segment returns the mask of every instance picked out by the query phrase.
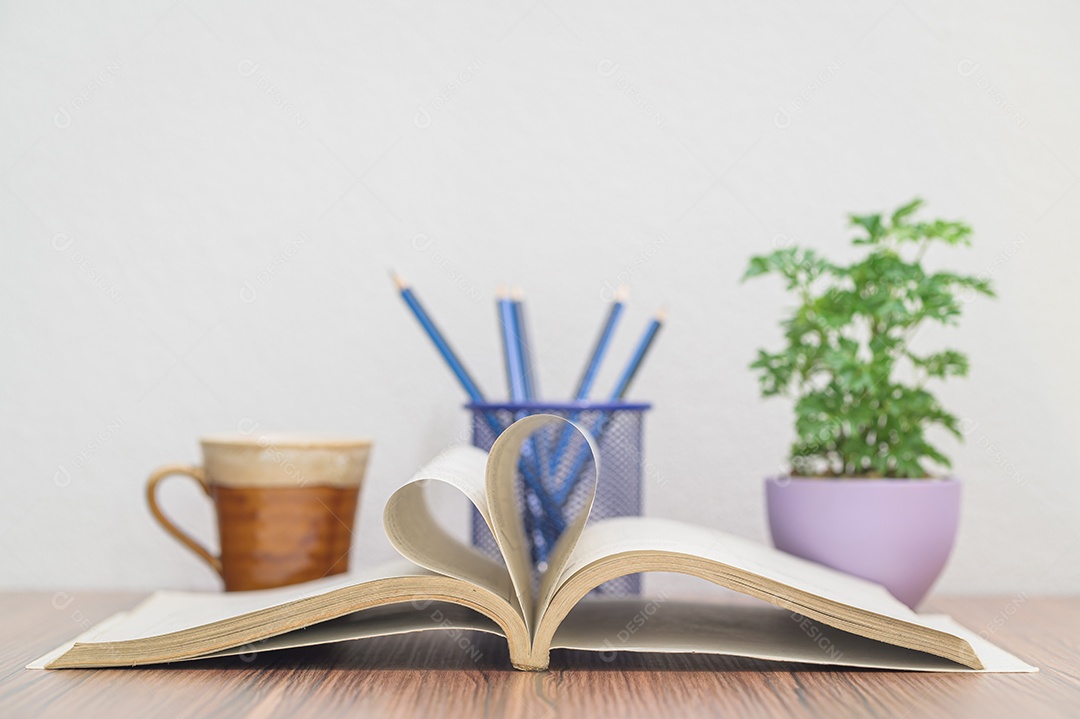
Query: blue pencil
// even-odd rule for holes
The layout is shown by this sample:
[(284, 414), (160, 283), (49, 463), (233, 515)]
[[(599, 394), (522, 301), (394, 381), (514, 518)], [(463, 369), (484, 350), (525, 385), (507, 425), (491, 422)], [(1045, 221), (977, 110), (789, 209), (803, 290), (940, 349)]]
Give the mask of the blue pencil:
[[(615, 386), (609, 398), (609, 402), (617, 402), (622, 400), (627, 392), (631, 383), (640, 369), (646, 356), (666, 318), (666, 310), (661, 309), (648, 325), (631, 358)], [(564, 482), (554, 496), (555, 501), (561, 505), (566, 501), (575, 486), (577, 478), (589, 457), (587, 447), (582, 446)], [(604, 411), (596, 421), (590, 431), (591, 435), (598, 441), (611, 418), (611, 412)]]
[[(517, 363), (521, 380), (521, 395), (524, 402), (532, 402), (535, 398), (536, 387), (533, 362), (524, 315), (524, 294), (522, 288), (514, 288), (510, 292), (513, 322), (510, 333), (513, 344), (513, 358)], [(545, 557), (549, 553), (562, 530), (559, 525), (548, 520), (546, 514), (549, 507), (558, 510), (545, 487), (543, 496), (537, 495), (538, 500), (544, 508), (544, 515), (538, 527)], [(521, 468), (524, 474), (527, 466), (540, 473), (540, 484), (546, 487), (544, 471), (544, 459), (535, 436), (530, 436), (526, 444), (522, 446), (522, 455)], [(530, 511), (526, 513), (526, 531), (535, 536), (533, 525), (534, 514)], [(516, 420), (526, 416), (526, 411), (519, 411), (515, 413)]]
[(510, 400), (515, 403), (524, 402), (526, 399), (521, 347), (516, 328), (516, 320), (514, 307), (504, 288), (500, 288), (498, 292), (497, 307), (499, 314), (501, 334)]
[(514, 311), (514, 327), (518, 342), (518, 352), (521, 359), (521, 364), (523, 380), (523, 389), (525, 400), (530, 402), (536, 399), (538, 391), (533, 356), (524, 310), (524, 291), (520, 288), (514, 288), (511, 293), (512, 303)]
[(666, 318), (666, 310), (661, 309), (649, 324), (631, 359), (615, 386), (611, 394), (610, 401), (616, 401), (623, 399), (632, 381), (642, 365), (645, 358)]
[(402, 277), (391, 270), (391, 275), (402, 296), (447, 363), (454, 374), (473, 402), (485, 402), (484, 396), (478, 386), (425, 310), (406, 282)]
[[(512, 402), (532, 402), (535, 398), (535, 386), (524, 317), (523, 292), (519, 287), (511, 291), (509, 300), (500, 292), (500, 316), (503, 320), (504, 346), (509, 347), (507, 355), (508, 368), (512, 368), (511, 396)], [(565, 527), (563, 520), (546, 487), (543, 461), (535, 435), (530, 437), (522, 447), (522, 457), (520, 468), (527, 479), (532, 472), (538, 474), (531, 486), (544, 511), (538, 527), (545, 549), (545, 557)], [(515, 419), (520, 419), (528, 414), (523, 409), (515, 413)], [(533, 520), (531, 512), (526, 515), (527, 520)], [(511, 310), (505, 309), (508, 301)], [(531, 522), (526, 521), (527, 529)]]
[[(521, 339), (517, 327), (517, 317), (513, 303), (508, 296), (505, 288), (499, 287), (497, 294), (497, 304), (511, 403), (527, 402)], [(531, 437), (529, 442), (523, 446), (520, 468), (533, 493), (545, 508), (545, 514), (550, 520), (541, 521), (540, 529), (549, 550), (565, 527), (565, 523), (543, 483), (543, 472), (534, 441)], [(515, 419), (525, 416), (523, 412), (515, 413)]]
[[(574, 393), (574, 399), (578, 401), (586, 400), (597, 375), (604, 356), (609, 346), (619, 319), (623, 310), (628, 291), (625, 286), (620, 286), (616, 291), (614, 300)], [(549, 460), (549, 471), (554, 476), (556, 467), (572, 437), (573, 430), (565, 426), (560, 434)], [(580, 412), (573, 412), (569, 419), (576, 422), (579, 418)]]
[(580, 401), (587, 399), (592, 386), (597, 376), (600, 365), (607, 350), (623, 309), (625, 300), (627, 296), (627, 290), (625, 286), (621, 286), (616, 290), (615, 298), (580, 379), (573, 398)]

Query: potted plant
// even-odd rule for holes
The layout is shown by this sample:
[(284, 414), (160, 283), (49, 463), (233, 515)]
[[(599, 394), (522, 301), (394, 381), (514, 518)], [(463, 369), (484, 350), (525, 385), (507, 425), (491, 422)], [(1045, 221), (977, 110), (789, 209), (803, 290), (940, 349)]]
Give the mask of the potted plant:
[(770, 274), (780, 275), (798, 303), (782, 323), (786, 345), (778, 352), (760, 350), (751, 367), (757, 370), (763, 397), (788, 396), (794, 401), (796, 438), (790, 450), (790, 475), (766, 479), (768, 516), (773, 542), (779, 549), (878, 582), (912, 608), (923, 598), (943, 568), (956, 537), (960, 503), (960, 480), (941, 474), (952, 464), (930, 441), (928, 430), (938, 427), (962, 440), (958, 419), (943, 408), (927, 387), (930, 383), (968, 374), (968, 357), (952, 349), (918, 354), (909, 342), (925, 323), (956, 324), (966, 301), (979, 294), (993, 296), (989, 280), (945, 271), (929, 272), (922, 265), (923, 256), (933, 244), (970, 245), (971, 228), (964, 223), (944, 220), (918, 221), (913, 217), (923, 202), (917, 198), (891, 214), (851, 215), (850, 224), (860, 232), (852, 243), (867, 251), (850, 264), (836, 264), (810, 249), (787, 247), (751, 259), (743, 279)]

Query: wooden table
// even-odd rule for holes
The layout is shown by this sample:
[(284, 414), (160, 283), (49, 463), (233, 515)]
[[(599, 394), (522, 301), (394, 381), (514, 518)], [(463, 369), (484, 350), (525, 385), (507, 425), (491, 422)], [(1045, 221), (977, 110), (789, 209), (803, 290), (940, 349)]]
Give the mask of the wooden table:
[(690, 716), (905, 717), (1080, 717), (1080, 598), (944, 598), (931, 601), (928, 610), (947, 612), (976, 631), (991, 631), (993, 640), (1042, 669), (1041, 673), (1024, 675), (925, 674), (835, 670), (721, 657), (620, 654), (606, 663), (596, 655), (555, 652), (549, 673), (524, 673), (510, 670), (505, 643), (488, 635), (449, 636), (444, 633), (374, 639), (347, 644), (169, 666), (152, 669), (38, 671), (23, 670), (24, 664), (116, 611), (135, 605), (142, 595), (114, 593), (55, 593), (0, 594), (0, 634), (3, 638), (0, 683), (0, 717), (311, 717), (399, 715), (445, 718), (459, 716), (544, 718), (588, 715), (661, 719)]

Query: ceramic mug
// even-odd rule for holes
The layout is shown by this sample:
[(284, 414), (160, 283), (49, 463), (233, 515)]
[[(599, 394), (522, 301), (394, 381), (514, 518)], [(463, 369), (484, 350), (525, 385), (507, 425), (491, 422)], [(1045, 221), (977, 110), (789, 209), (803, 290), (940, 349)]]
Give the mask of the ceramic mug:
[[(311, 580), (347, 571), (355, 515), (371, 445), (367, 439), (333, 439), (275, 436), (220, 435), (202, 438), (203, 465), (168, 465), (156, 470), (149, 478), (146, 489), (150, 510), (164, 529), (208, 563), (223, 578), (226, 591), (269, 588)], [(160, 481), (171, 475), (183, 475), (194, 479), (215, 504), (221, 552), (217, 556), (171, 521), (158, 506), (156, 491)]]

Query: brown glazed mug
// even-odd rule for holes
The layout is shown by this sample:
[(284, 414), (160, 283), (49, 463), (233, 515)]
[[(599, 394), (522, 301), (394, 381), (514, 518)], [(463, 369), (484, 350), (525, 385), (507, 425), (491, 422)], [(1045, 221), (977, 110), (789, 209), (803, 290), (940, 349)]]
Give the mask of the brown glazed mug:
[[(204, 560), (223, 578), (226, 591), (262, 589), (312, 580), (347, 571), (353, 526), (371, 444), (367, 439), (333, 439), (273, 436), (220, 435), (202, 438), (203, 466), (169, 465), (156, 470), (149, 478), (146, 491), (151, 512), (168, 532)], [(159, 483), (171, 474), (192, 477), (215, 504), (221, 550), (218, 557), (180, 528), (161, 511), (155, 494)]]

